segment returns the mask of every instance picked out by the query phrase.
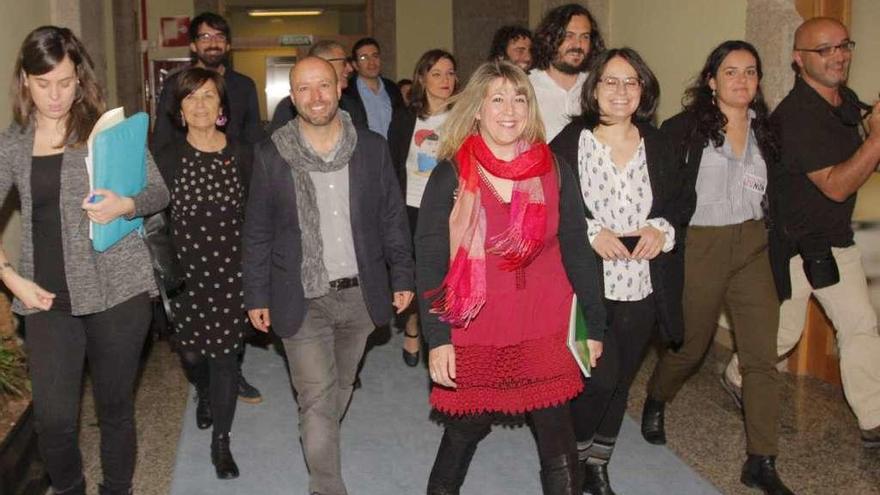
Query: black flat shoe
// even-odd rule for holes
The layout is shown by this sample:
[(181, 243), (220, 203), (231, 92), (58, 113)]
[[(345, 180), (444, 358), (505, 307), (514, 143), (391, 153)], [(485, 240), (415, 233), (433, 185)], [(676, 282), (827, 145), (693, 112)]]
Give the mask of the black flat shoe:
[(241, 401), (252, 404), (259, 404), (263, 401), (261, 394), (257, 388), (247, 382), (242, 374), (239, 374), (238, 391), (238, 397)]
[[(402, 356), (404, 361), (406, 365), (410, 367), (415, 367), (419, 365), (420, 359), (420, 353), (421, 349), (414, 352), (410, 352), (404, 348), (402, 351)], [(410, 335), (404, 332), (404, 338), (417, 339), (420, 337), (418, 334), (414, 335)], [(420, 346), (421, 348), (421, 342), (419, 342)]]
[(641, 432), (644, 439), (649, 443), (656, 445), (662, 445), (666, 444), (665, 424), (665, 403), (648, 397), (645, 402), (642, 417)]
[(742, 467), (741, 482), (748, 487), (760, 489), (767, 495), (795, 495), (782, 481), (779, 477), (775, 465), (775, 456), (759, 456), (750, 454)]
[(595, 464), (584, 461), (580, 463), (582, 467), (582, 472), (584, 477), (582, 489), (583, 493), (593, 495), (616, 495), (611, 486), (607, 469), (607, 464)]
[(239, 477), (239, 470), (231, 453), (230, 446), (230, 433), (213, 435), (211, 446), (211, 460), (215, 468), (216, 474), (219, 479), (233, 479)]

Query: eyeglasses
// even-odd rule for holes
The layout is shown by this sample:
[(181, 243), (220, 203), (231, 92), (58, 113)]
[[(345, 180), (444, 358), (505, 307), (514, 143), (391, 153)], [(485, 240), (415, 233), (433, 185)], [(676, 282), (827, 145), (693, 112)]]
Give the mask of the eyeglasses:
[(628, 92), (633, 92), (638, 90), (641, 88), (642, 82), (639, 78), (633, 77), (622, 78), (612, 77), (599, 78), (599, 86), (609, 91), (613, 91), (622, 87)]
[(367, 54), (362, 54), (357, 56), (356, 59), (357, 60), (361, 62), (364, 62), (371, 59), (374, 60), (379, 60), (380, 58), (380, 53), (378, 52), (373, 52), (375, 53)]
[(212, 33), (205, 32), (197, 34), (196, 39), (198, 42), (202, 42), (204, 43), (213, 41), (222, 42), (226, 42), (228, 38), (226, 34), (222, 33)]
[(813, 49), (799, 48), (795, 48), (795, 51), (810, 52), (819, 54), (821, 57), (826, 58), (834, 55), (839, 51), (845, 53), (849, 53), (855, 48), (856, 43), (850, 40), (837, 45), (836, 45)]
[(343, 62), (343, 63), (347, 62), (347, 58), (345, 57), (337, 57), (333, 58), (329, 58), (325, 59), (325, 61), (330, 62)]

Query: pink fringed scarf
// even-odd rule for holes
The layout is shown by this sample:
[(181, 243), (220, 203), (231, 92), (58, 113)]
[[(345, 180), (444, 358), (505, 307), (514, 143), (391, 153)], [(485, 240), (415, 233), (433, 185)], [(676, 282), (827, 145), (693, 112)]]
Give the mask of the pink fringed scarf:
[[(427, 297), (435, 297), (430, 311), (440, 314), (442, 320), (456, 327), (467, 327), (486, 302), (486, 251), (503, 258), (501, 269), (512, 271), (526, 266), (541, 252), (546, 228), (547, 212), (540, 178), (552, 168), (552, 155), (546, 143), (534, 143), (510, 162), (496, 159), (480, 135), (468, 136), (456, 155), (458, 170), (459, 192), (449, 218), (450, 240), (450, 268), (440, 287), (431, 291)], [(514, 181), (507, 229), (492, 238), (486, 248), (486, 214), (481, 202), (478, 166), (482, 167), (494, 176)]]

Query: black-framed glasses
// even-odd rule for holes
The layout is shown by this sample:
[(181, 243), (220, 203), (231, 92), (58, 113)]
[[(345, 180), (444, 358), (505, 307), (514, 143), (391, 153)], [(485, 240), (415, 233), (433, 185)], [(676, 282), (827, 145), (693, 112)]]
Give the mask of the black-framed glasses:
[(228, 38), (226, 34), (222, 33), (215, 33), (204, 32), (197, 34), (196, 39), (200, 42), (208, 42), (213, 41), (222, 42), (226, 42)]
[(812, 49), (802, 48), (795, 48), (795, 51), (800, 51), (805, 52), (816, 53), (825, 58), (835, 55), (839, 51), (846, 53), (850, 53), (854, 48), (856, 44), (855, 41), (849, 40), (840, 44), (836, 45)]
[(325, 59), (325, 61), (330, 62), (338, 62), (336, 61), (343, 62), (347, 62), (348, 59), (345, 57), (336, 57), (334, 58), (329, 58)]

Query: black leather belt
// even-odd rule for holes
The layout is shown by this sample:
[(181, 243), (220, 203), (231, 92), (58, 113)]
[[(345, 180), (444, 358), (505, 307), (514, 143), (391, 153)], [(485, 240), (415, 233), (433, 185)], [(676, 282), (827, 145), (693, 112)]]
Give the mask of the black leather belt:
[(358, 278), (356, 277), (342, 278), (330, 281), (329, 284), (332, 289), (337, 291), (349, 288), (356, 287), (359, 285)]

